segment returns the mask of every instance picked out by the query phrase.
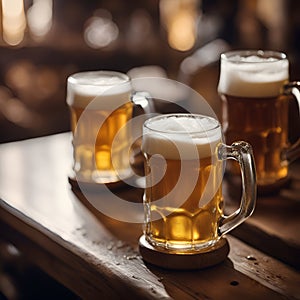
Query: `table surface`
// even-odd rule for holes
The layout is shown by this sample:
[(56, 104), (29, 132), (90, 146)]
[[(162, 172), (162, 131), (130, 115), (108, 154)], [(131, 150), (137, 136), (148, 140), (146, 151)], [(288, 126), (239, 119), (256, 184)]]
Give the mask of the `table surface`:
[[(99, 212), (91, 202), (70, 186), (68, 179), (71, 166), (71, 139), (70, 132), (46, 137), (0, 145), (0, 231), (1, 237), (13, 243), (36, 265), (84, 299), (92, 299), (102, 297), (121, 299), (137, 298), (146, 299), (217, 299), (221, 298), (266, 299), (300, 299), (299, 246), (299, 227), (300, 177), (298, 166), (292, 168), (293, 177), (290, 187), (282, 190), (280, 194), (258, 199), (257, 209), (250, 219), (227, 236), (231, 248), (227, 259), (219, 265), (202, 270), (192, 271), (177, 271), (164, 269), (145, 263), (138, 252), (138, 239), (142, 232), (142, 225), (117, 221)], [(140, 201), (143, 189), (125, 189), (120, 192), (124, 197)], [(229, 192), (230, 186), (224, 186), (225, 198), (230, 208), (239, 199)]]

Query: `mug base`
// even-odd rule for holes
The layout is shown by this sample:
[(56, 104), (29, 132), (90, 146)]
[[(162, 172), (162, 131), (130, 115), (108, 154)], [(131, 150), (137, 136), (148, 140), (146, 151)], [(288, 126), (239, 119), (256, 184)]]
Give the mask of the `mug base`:
[[(257, 183), (257, 195), (260, 197), (265, 197), (274, 195), (279, 193), (281, 189), (286, 188), (291, 184), (291, 180), (290, 175), (286, 177), (282, 178), (275, 182), (274, 183), (266, 184)], [(240, 176), (236, 176), (232, 174), (228, 173), (225, 173), (227, 183), (227, 191), (229, 195), (233, 198), (237, 198), (240, 196), (241, 192), (241, 180)]]
[(291, 179), (288, 175), (287, 177), (279, 179), (279, 180), (273, 183), (263, 185), (258, 183), (257, 186), (257, 192), (259, 196), (266, 196), (274, 194), (277, 194), (280, 190), (281, 189), (289, 186), (291, 182)]
[(165, 251), (158, 249), (154, 248), (146, 239), (144, 235), (142, 235), (139, 240), (139, 250), (141, 255), (145, 261), (151, 264), (168, 269), (181, 270), (190, 270), (201, 269), (213, 266), (220, 263), (226, 259), (229, 253), (229, 244), (226, 238), (222, 238), (213, 246), (209, 248), (199, 252), (178, 253)]
[(68, 176), (68, 180), (70, 185), (71, 185), (72, 189), (80, 190), (83, 192), (102, 193), (100, 192), (114, 191), (126, 189), (134, 187), (137, 188), (144, 188), (145, 184), (143, 183), (145, 182), (138, 179), (134, 176), (130, 178), (126, 179), (126, 182), (121, 180), (116, 182), (106, 183), (102, 183), (88, 182), (77, 180), (76, 177), (72, 176)]

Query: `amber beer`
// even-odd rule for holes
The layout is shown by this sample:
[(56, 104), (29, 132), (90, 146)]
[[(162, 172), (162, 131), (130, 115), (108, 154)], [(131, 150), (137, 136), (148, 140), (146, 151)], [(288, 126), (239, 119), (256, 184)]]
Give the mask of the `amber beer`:
[(95, 71), (91, 72), (83, 72), (72, 75), (68, 79), (67, 102), (70, 108), (71, 116), (71, 125), (73, 134), (74, 168), (77, 180), (88, 182), (106, 183), (115, 182), (130, 175), (131, 169), (129, 164), (128, 149), (130, 131), (128, 126), (122, 127), (131, 119), (132, 115), (133, 104), (130, 100), (131, 92), (131, 84), (128, 76), (121, 73), (109, 71)]
[[(223, 104), (223, 127), (227, 143), (242, 139), (252, 144), (255, 159), (257, 175), (257, 183), (261, 186), (269, 186), (284, 180), (287, 176), (288, 172), (287, 162), (282, 159), (283, 150), (288, 147), (288, 96), (283, 96), (282, 91), (283, 85), (289, 80), (289, 64), (284, 54), (270, 51), (235, 51), (222, 54), (221, 59), (221, 65), (220, 78), (218, 88)], [(234, 173), (238, 173), (237, 165), (230, 164), (228, 169)]]
[[(155, 122), (147, 123), (153, 132), (147, 131), (147, 124), (144, 132), (142, 149), (147, 159), (145, 171), (148, 180), (145, 195), (145, 202), (148, 208), (146, 219), (150, 221), (146, 225), (146, 238), (156, 245), (176, 249), (200, 248), (211, 244), (218, 238), (217, 225), (222, 212), (222, 190), (221, 186), (222, 176), (222, 162), (216, 158), (216, 146), (221, 140), (220, 131), (216, 127), (217, 121), (210, 119), (204, 123), (200, 120), (188, 118), (168, 118), (159, 119)], [(210, 201), (203, 206), (199, 205), (200, 199), (206, 188), (210, 190)], [(208, 134), (197, 134), (193, 136), (193, 129), (203, 130), (203, 126), (207, 126)], [(163, 128), (166, 132), (155, 132)], [(177, 191), (172, 193), (177, 184)], [(209, 178), (211, 184), (207, 185)], [(188, 192), (186, 197), (184, 191)]]

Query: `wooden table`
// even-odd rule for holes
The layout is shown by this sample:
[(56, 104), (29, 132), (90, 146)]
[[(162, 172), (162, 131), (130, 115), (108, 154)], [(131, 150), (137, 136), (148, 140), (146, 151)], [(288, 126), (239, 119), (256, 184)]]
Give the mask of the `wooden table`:
[[(281, 233), (271, 238), (277, 228), (270, 228), (262, 221), (263, 226), (258, 225), (261, 212), (256, 218), (255, 213), (237, 235), (249, 234), (246, 239), (255, 243), (252, 235), (258, 232), (270, 238), (267, 242), (258, 242), (260, 251), (231, 235), (227, 236), (230, 246), (229, 256), (223, 263), (207, 269), (195, 271), (172, 271), (146, 264), (138, 253), (138, 239), (142, 231), (142, 224), (132, 224), (114, 220), (100, 213), (89, 202), (84, 200), (76, 190), (72, 190), (68, 180), (71, 163), (71, 138), (69, 133), (0, 145), (0, 237), (14, 244), (37, 266), (84, 299), (241, 299), (300, 299), (300, 276), (296, 265), (292, 266), (293, 258), (287, 263), (280, 257), (281, 261), (271, 256), (272, 252), (267, 248), (267, 254), (261, 251), (266, 243), (272, 242), (275, 248), (277, 240), (297, 251), (297, 242), (288, 239), (287, 243)], [(294, 194), (294, 203), (299, 203), (299, 176), (293, 183), (292, 189), (284, 193)], [(139, 189), (122, 190), (125, 197), (139, 198), (143, 192)], [(281, 197), (273, 196), (273, 202), (266, 204), (267, 200), (262, 200), (264, 207), (272, 204), (274, 220), (275, 204), (280, 212), (282, 204), (276, 202)], [(298, 222), (291, 220), (285, 224), (284, 233)], [(296, 252), (291, 252), (290, 256), (294, 256)]]

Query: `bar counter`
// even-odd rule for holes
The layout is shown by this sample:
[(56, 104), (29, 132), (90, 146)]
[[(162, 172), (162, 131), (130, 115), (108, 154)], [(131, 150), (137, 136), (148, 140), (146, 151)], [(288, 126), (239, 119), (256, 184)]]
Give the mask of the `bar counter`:
[[(227, 259), (218, 265), (201, 270), (191, 271), (168, 270), (145, 263), (138, 252), (138, 240), (142, 232), (142, 224), (126, 223), (115, 220), (101, 213), (77, 190), (72, 188), (68, 180), (71, 167), (71, 136), (69, 132), (55, 135), (4, 144), (0, 145), (0, 226), (1, 238), (15, 245), (33, 263), (83, 299), (248, 299), (300, 299), (299, 249), (300, 239), (299, 211), (300, 203), (300, 184), (299, 163), (292, 166), (292, 180), (289, 187), (277, 194), (257, 199), (257, 209), (247, 222), (227, 235), (230, 251)], [(119, 192), (126, 198), (136, 201), (141, 201), (143, 189), (129, 188)], [(224, 183), (225, 202), (229, 209), (239, 198), (232, 193), (230, 184)]]

